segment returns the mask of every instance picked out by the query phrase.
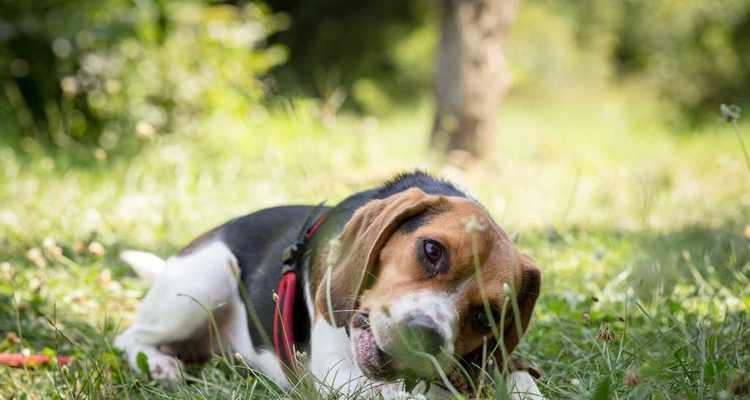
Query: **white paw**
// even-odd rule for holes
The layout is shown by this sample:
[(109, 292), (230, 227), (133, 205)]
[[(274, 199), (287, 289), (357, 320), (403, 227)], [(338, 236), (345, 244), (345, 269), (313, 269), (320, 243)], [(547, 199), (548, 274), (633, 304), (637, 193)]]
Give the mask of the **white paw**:
[(159, 381), (172, 383), (180, 381), (182, 377), (182, 362), (174, 357), (158, 353), (153, 353), (148, 356), (149, 373), (151, 378)]
[(424, 394), (418, 393), (420, 394), (415, 394), (404, 391), (398, 391), (396, 392), (390, 392), (387, 396), (383, 393), (383, 398), (389, 400), (427, 400), (427, 398)]
[[(427, 398), (424, 394), (420, 393), (425, 389), (415, 388), (414, 393), (411, 393), (404, 390), (403, 384), (399, 383), (395, 384), (389, 384), (383, 385), (379, 387), (380, 393), (385, 400), (426, 400)], [(418, 386), (424, 386), (421, 382)]]
[(506, 384), (510, 390), (510, 396), (511, 400), (543, 400), (545, 399), (538, 387), (534, 379), (528, 371), (514, 371), (506, 378)]

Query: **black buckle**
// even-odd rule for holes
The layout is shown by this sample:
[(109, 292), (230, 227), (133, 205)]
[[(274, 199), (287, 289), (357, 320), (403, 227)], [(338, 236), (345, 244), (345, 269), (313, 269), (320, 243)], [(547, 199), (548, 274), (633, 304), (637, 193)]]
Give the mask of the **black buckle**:
[(286, 248), (283, 253), (282, 258), (283, 267), (282, 268), (282, 273), (284, 273), (292, 271), (296, 271), (302, 260), (304, 249), (304, 243), (301, 241), (297, 241)]
[(302, 265), (304, 257), (305, 250), (308, 243), (308, 237), (311, 226), (320, 216), (321, 210), (323, 210), (325, 202), (321, 202), (311, 211), (303, 225), (302, 229), (297, 236), (296, 241), (287, 247), (282, 254), (282, 274), (289, 272), (295, 272)]

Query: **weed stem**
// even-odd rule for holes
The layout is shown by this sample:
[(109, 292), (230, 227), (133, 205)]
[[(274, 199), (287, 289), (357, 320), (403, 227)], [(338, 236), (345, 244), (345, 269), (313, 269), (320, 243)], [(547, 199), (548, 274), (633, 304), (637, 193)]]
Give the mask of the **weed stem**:
[(744, 142), (739, 128), (736, 120), (732, 120), (731, 122), (744, 155), (745, 160), (749, 173), (750, 171), (750, 156), (748, 152)]

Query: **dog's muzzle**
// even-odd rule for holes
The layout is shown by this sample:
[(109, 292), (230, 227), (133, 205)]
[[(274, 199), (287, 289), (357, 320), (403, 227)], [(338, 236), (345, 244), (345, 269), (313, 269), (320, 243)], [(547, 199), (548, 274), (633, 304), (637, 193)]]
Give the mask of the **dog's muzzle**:
[(412, 375), (428, 378), (434, 376), (434, 363), (441, 359), (445, 349), (445, 340), (437, 324), (433, 319), (425, 315), (417, 314), (408, 316), (394, 326), (393, 339), (389, 346), (383, 349), (392, 359), (396, 368)]
[[(433, 319), (424, 315), (412, 315), (396, 326), (396, 338), (394, 346), (396, 353), (401, 353), (405, 354), (414, 353), (421, 353), (438, 356), (444, 345), (444, 339), (440, 333), (437, 325)], [(400, 354), (390, 354), (398, 358)]]
[(360, 368), (368, 375), (405, 377), (410, 376), (429, 380), (438, 376), (438, 369), (450, 369), (457, 325), (457, 313), (455, 307), (448, 296), (424, 291), (403, 296), (386, 307), (382, 306), (363, 307), (368, 311), (359, 310), (351, 322), (352, 331), (359, 333), (353, 339), (354, 348)]

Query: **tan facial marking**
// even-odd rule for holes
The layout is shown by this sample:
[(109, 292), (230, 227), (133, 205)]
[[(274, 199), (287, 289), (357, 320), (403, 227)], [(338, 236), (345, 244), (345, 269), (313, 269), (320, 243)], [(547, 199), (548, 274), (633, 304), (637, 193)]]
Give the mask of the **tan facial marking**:
[[(481, 285), (488, 301), (495, 309), (500, 310), (505, 302), (503, 283), (517, 289), (521, 282), (518, 254), (508, 237), (491, 219), (484, 209), (473, 201), (457, 198), (450, 198), (447, 207), (429, 218), (427, 222), (412, 232), (396, 231), (381, 250), (378, 262), (377, 279), (374, 285), (362, 293), (361, 306), (370, 310), (373, 321), (384, 320), (383, 314), (397, 305), (404, 308), (400, 300), (424, 291), (442, 295), (451, 302), (456, 315), (450, 318), (459, 322), (451, 327), (457, 331), (448, 336), (455, 341), (449, 344), (455, 354), (462, 355), (474, 350), (481, 345), (486, 332), (477, 332), (471, 322), (472, 312), (483, 303)], [(430, 277), (425, 271), (423, 266), (415, 255), (419, 239), (427, 237), (436, 240), (444, 246), (451, 261), (446, 272)], [(474, 216), (485, 228), (481, 231), (470, 233), (466, 230), (466, 222)], [(417, 308), (415, 303), (415, 312), (421, 312)]]
[[(439, 332), (438, 339), (446, 342), (439, 347), (474, 363), (473, 356), (486, 340), (491, 349), (496, 347), (491, 332), (480, 331), (473, 321), (486, 300), (497, 312), (501, 311), (507, 299), (502, 287), (507, 284), (517, 295), (521, 312), (522, 332), (526, 328), (534, 306), (540, 283), (540, 273), (529, 258), (519, 253), (505, 233), (493, 221), (486, 211), (474, 201), (458, 197), (429, 195), (418, 189), (411, 189), (384, 199), (371, 201), (356, 212), (341, 234), (342, 253), (334, 269), (330, 297), (333, 301), (334, 320), (320, 308), (326, 298), (325, 291), (318, 290), (316, 309), (338, 326), (351, 323), (352, 312), (367, 313), (367, 324), (352, 329), (370, 329), (370, 342), (373, 336), (378, 347), (391, 356), (397, 355), (390, 346), (396, 333), (395, 327), (407, 324), (411, 317), (424, 317), (432, 326), (430, 332)], [(448, 264), (439, 269), (426, 268), (424, 241), (439, 243)], [(510, 353), (519, 341), (517, 331), (497, 320), (504, 334), (504, 346)], [(428, 215), (408, 229), (398, 228), (411, 218), (417, 218)], [(470, 232), (465, 227), (473, 218), (484, 228)], [(369, 357), (376, 354), (363, 349)], [(354, 351), (359, 347), (353, 340)], [(390, 365), (399, 365), (398, 359)]]

